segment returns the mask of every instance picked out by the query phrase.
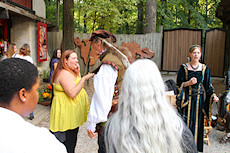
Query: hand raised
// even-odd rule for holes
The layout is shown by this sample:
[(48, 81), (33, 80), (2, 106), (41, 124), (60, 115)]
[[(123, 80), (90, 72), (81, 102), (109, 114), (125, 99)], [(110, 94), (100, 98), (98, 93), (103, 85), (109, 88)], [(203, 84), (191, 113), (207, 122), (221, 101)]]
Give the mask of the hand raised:
[(75, 69), (74, 70), (74, 71), (77, 75), (78, 76), (80, 77), (81, 76), (80, 73), (80, 66), (81, 65), (77, 64), (77, 68)]
[(80, 72), (80, 66), (81, 65), (77, 64), (78, 66), (77, 67), (77, 71)]
[(214, 102), (218, 102), (219, 100), (220, 99), (216, 96), (214, 96), (213, 99)]
[(189, 80), (189, 84), (192, 85), (196, 84), (197, 82), (197, 78), (193, 77)]

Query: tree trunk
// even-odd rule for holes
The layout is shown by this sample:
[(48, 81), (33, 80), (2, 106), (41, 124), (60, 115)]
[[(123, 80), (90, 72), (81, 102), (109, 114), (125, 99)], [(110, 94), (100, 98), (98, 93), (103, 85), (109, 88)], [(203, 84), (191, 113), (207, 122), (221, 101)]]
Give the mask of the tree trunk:
[(74, 0), (64, 0), (63, 3), (63, 51), (67, 50), (68, 49), (74, 49), (74, 10), (73, 12), (74, 4)]
[(206, 16), (205, 14), (206, 20), (207, 25), (208, 23), (208, 1), (206, 0)]
[(92, 31), (94, 31), (95, 26), (96, 22), (97, 12), (95, 12), (95, 17), (93, 23)]
[(156, 0), (146, 0), (145, 9), (145, 21), (146, 25), (144, 29), (144, 33), (146, 34), (147, 33), (151, 33), (156, 31), (156, 4), (157, 6)]
[(136, 34), (143, 34), (143, 28), (144, 18), (143, 17), (144, 15), (143, 6), (144, 8), (143, 1), (140, 1), (140, 2), (137, 7), (138, 9), (138, 17), (136, 30)]
[(188, 24), (190, 24), (191, 18), (191, 11), (189, 9), (188, 14)]
[[(162, 5), (165, 4), (165, 10), (167, 9), (167, 1), (165, 0), (160, 0), (163, 2), (161, 3)], [(163, 22), (165, 19), (163, 15), (162, 18), (160, 22), (161, 25), (163, 25)], [(165, 11), (164, 11), (164, 12), (165, 12)]]
[(126, 30), (126, 34), (130, 34), (130, 30), (129, 25), (128, 23), (125, 24)]
[(84, 33), (87, 33), (87, 27), (86, 20), (87, 14), (85, 14), (84, 17)]
[(60, 0), (57, 0), (56, 5), (56, 25), (58, 28), (59, 30), (59, 10)]
[(79, 7), (78, 14), (78, 32), (81, 33), (80, 21), (81, 13), (81, 7)]

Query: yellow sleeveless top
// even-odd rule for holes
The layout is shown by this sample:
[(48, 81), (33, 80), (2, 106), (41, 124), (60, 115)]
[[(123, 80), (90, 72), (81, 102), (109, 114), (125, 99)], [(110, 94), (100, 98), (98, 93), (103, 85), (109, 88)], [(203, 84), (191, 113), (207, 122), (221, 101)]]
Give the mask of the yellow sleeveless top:
[[(61, 85), (53, 83), (53, 87), (54, 95), (50, 112), (50, 125), (49, 129), (53, 132), (57, 132), (58, 131), (63, 132), (69, 130), (74, 129), (82, 125), (83, 125), (83, 123), (87, 121), (87, 117), (89, 109), (89, 105), (88, 96), (86, 92), (83, 87), (81, 90), (75, 98), (72, 98), (67, 95)], [(80, 80), (80, 78), (75, 79), (75, 84), (77, 85)]]

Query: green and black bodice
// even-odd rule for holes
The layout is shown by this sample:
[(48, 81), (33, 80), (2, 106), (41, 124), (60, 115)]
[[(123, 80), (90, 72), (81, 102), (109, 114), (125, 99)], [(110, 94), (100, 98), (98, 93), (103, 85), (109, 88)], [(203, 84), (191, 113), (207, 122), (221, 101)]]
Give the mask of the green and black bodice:
[[(204, 126), (204, 114), (209, 119), (211, 119), (211, 107), (213, 96), (215, 95), (213, 85), (212, 87), (210, 73), (208, 67), (204, 64), (202, 64), (202, 69), (203, 70), (199, 71), (188, 70), (188, 66), (186, 64), (182, 64), (177, 74), (177, 86), (179, 90), (179, 94), (177, 96), (178, 101), (180, 101), (180, 105), (177, 107), (180, 107), (182, 114), (183, 119), (189, 128), (192, 132), (194, 137), (195, 143), (197, 146), (198, 151), (203, 152), (203, 148)], [(193, 77), (197, 78), (197, 83), (193, 85), (185, 87), (183, 87), (185, 82), (191, 79)]]

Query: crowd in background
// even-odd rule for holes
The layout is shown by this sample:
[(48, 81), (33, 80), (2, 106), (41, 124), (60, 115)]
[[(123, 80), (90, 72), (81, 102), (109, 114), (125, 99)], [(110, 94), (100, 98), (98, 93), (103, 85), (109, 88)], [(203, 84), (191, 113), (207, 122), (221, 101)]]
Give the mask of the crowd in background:
[[(114, 45), (116, 38), (113, 34), (105, 30), (99, 30), (92, 33), (90, 40), (92, 43), (92, 47), (100, 58), (101, 64), (93, 73), (89, 73), (84, 76), (80, 75), (80, 67), (77, 54), (72, 50), (67, 50), (63, 52), (58, 48), (54, 51), (49, 64), (50, 70), (49, 82), (52, 86), (52, 103), (50, 113), (50, 122), (49, 131), (35, 127), (22, 121), (14, 123), (9, 120), (5, 120), (0, 116), (0, 123), (7, 123), (0, 131), (4, 131), (7, 133), (14, 131), (16, 136), (20, 136), (20, 131), (13, 128), (18, 123), (22, 129), (24, 126), (28, 131), (23, 130), (23, 134), (27, 136), (23, 139), (30, 141), (31, 137), (29, 132), (32, 132), (34, 137), (41, 139), (47, 138), (54, 143), (47, 146), (49, 151), (57, 150), (60, 152), (74, 153), (77, 142), (77, 138), (79, 127), (88, 121), (88, 125), (87, 129), (88, 135), (92, 140), (98, 134), (99, 153), (107, 152), (111, 153), (134, 152), (138, 153), (147, 152), (162, 152), (166, 153), (171, 152), (175, 153), (186, 152), (203, 152), (204, 120), (204, 115), (210, 118), (211, 102), (219, 100), (214, 91), (211, 81), (210, 73), (207, 65), (200, 63), (202, 53), (201, 46), (195, 44), (189, 48), (189, 53), (190, 61), (181, 65), (178, 72), (177, 79), (178, 92), (177, 99), (177, 110), (172, 106), (166, 96), (165, 85), (163, 81), (159, 70), (154, 62), (148, 59), (139, 59), (133, 62), (129, 61), (131, 54), (128, 50)], [(0, 114), (4, 115), (8, 114), (11, 120), (30, 114), (30, 119), (34, 119), (33, 111), (37, 103), (37, 98), (33, 99), (30, 97), (37, 96), (37, 90), (39, 87), (37, 70), (30, 55), (30, 46), (25, 43), (17, 54), (17, 49), (15, 44), (9, 44), (8, 49), (1, 60), (0, 65), (0, 79), (1, 83), (0, 104)], [(94, 79), (94, 93), (90, 107), (87, 93), (84, 89), (84, 82), (93, 77)], [(16, 143), (19, 138), (12, 142), (10, 142), (11, 133), (8, 138), (0, 138), (0, 152), (13, 152), (13, 149), (7, 147), (8, 143)], [(11, 77), (17, 77), (9, 86), (10, 90), (5, 89), (5, 86)], [(24, 152), (23, 147), (28, 147), (20, 143), (18, 152)], [(3, 143), (3, 139), (7, 139), (7, 141)], [(6, 126), (12, 127), (8, 130)], [(27, 79), (31, 80), (27, 84)], [(33, 129), (38, 134), (33, 133)], [(30, 148), (25, 151), (31, 151)]]

